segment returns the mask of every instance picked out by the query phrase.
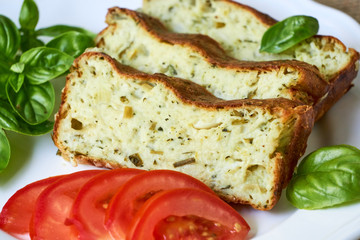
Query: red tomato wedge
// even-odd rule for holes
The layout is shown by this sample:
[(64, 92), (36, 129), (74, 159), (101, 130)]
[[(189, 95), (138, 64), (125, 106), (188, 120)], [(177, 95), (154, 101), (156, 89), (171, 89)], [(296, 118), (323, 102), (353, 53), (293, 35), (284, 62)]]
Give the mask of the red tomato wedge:
[(47, 187), (54, 182), (61, 178), (63, 176), (56, 176), (54, 177), (48, 178), (31, 183), (16, 192), (7, 202), (4, 206), (0, 215), (0, 229), (17, 238), (18, 239), (29, 239), (29, 224), (34, 211), (36, 201), (41, 192)]
[(115, 170), (107, 171), (96, 176), (91, 179), (86, 183), (83, 186), (80, 190), (76, 198), (72, 209), (70, 222), (76, 226), (79, 232), (79, 239), (89, 240), (94, 239), (94, 240), (103, 239), (112, 239), (109, 233), (105, 228), (104, 224), (106, 211), (109, 203), (111, 199), (114, 195), (125, 182), (137, 175), (144, 172), (144, 170), (134, 169), (117, 169)]
[(125, 183), (115, 195), (110, 202), (109, 208), (107, 212), (105, 221), (106, 227), (110, 232), (114, 239), (125, 239), (125, 238), (130, 227), (134, 216), (144, 203), (155, 194), (161, 191), (178, 188), (191, 188), (200, 189), (207, 192), (217, 198), (214, 192), (206, 185), (200, 181), (188, 175), (179, 172), (167, 170), (152, 170), (154, 171), (145, 172), (134, 177), (129, 181)]
[(176, 239), (188, 240), (192, 239), (200, 240), (204, 239), (231, 240), (240, 240), (245, 238), (250, 230), (249, 226), (239, 213), (219, 198), (202, 190), (194, 189), (183, 189), (179, 188), (177, 189), (164, 191), (155, 195), (146, 202), (134, 217), (132, 227), (128, 233), (127, 240), (141, 240), (145, 239), (149, 240)]
[(65, 221), (69, 216), (75, 198), (81, 187), (90, 179), (100, 173), (105, 172), (100, 170), (87, 170), (73, 173), (65, 176), (47, 187), (39, 196), (36, 202), (34, 214), (30, 226), (30, 235), (32, 239), (51, 239), (55, 240), (57, 239), (61, 240), (66, 239), (78, 239), (78, 233), (74, 227), (65, 225)]

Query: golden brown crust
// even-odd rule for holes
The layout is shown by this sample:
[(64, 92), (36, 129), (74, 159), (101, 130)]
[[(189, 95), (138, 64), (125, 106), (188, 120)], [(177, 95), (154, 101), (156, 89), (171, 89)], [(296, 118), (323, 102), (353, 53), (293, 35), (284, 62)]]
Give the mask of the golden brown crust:
[(296, 122), (295, 130), (293, 134), (293, 141), (289, 145), (285, 154), (287, 159), (289, 159), (288, 164), (284, 165), (287, 167), (285, 171), (283, 182), (284, 183), (283, 188), (287, 185), (291, 178), (294, 170), (296, 166), (298, 160), (305, 152), (307, 146), (307, 142), (302, 139), (307, 139), (312, 130), (314, 124), (314, 120), (312, 116), (312, 109), (307, 108), (303, 108), (298, 108), (298, 118)]
[[(174, 93), (179, 99), (185, 103), (209, 110), (216, 110), (220, 108), (235, 108), (245, 106), (249, 107), (254, 106), (267, 109), (275, 115), (281, 113), (285, 121), (288, 121), (295, 117), (296, 125), (292, 138), (293, 140), (281, 150), (285, 154), (276, 153), (276, 162), (274, 172), (276, 179), (274, 190), (274, 195), (268, 205), (262, 206), (253, 205), (254, 209), (269, 210), (275, 205), (279, 198), (282, 190), (286, 185), (298, 160), (304, 152), (308, 136), (310, 135), (313, 124), (313, 110), (311, 106), (302, 105), (287, 99), (270, 99), (264, 100), (248, 99), (227, 101), (219, 99), (214, 96), (201, 86), (190, 81), (166, 76), (162, 74), (157, 74), (149, 75), (127, 66), (121, 64), (106, 54), (97, 52), (88, 52), (83, 54), (74, 61), (71, 72), (67, 77), (66, 85), (63, 91), (60, 109), (56, 117), (53, 136), (52, 137), (55, 144), (60, 150), (62, 155), (65, 159), (70, 160), (67, 149), (58, 140), (58, 133), (59, 123), (66, 115), (67, 108), (66, 104), (67, 92), (70, 87), (70, 79), (81, 74), (79, 63), (83, 58), (87, 58), (96, 57), (108, 62), (112, 65), (112, 69), (127, 79), (134, 79), (160, 83), (164, 85)], [(97, 159), (81, 154), (75, 154), (74, 159), (77, 163), (94, 165), (98, 167), (113, 168), (121, 168), (125, 167), (119, 163), (109, 161), (105, 159)], [(225, 200), (236, 203), (252, 204), (232, 196), (228, 196), (219, 192), (219, 195)]]
[(241, 4), (241, 3), (229, 0), (219, 0), (225, 2), (226, 2), (230, 4), (233, 4), (234, 7), (237, 7), (245, 9), (247, 11), (251, 12), (254, 16), (256, 18), (262, 22), (265, 25), (271, 26), (277, 22), (277, 20), (276, 20), (270, 16), (251, 7), (247, 5)]
[[(159, 39), (159, 41), (171, 44), (183, 45), (192, 48), (203, 56), (210, 63), (214, 66), (219, 66), (223, 68), (236, 69), (240, 71), (245, 70), (251, 70), (264, 72), (276, 70), (280, 70), (282, 68), (287, 68), (300, 72), (300, 78), (296, 80), (296, 84), (292, 89), (294, 98), (292, 100), (301, 102), (305, 104), (312, 104), (317, 102), (328, 90), (328, 85), (321, 77), (319, 72), (316, 67), (300, 61), (293, 60), (261, 61), (263, 62), (253, 61), (240, 61), (226, 55), (225, 51), (221, 48), (219, 44), (211, 38), (205, 35), (199, 34), (187, 34), (173, 33), (168, 31), (160, 21), (145, 14), (122, 8), (115, 7), (110, 9), (107, 15), (106, 20), (110, 28), (116, 25), (116, 19), (121, 17), (124, 14), (130, 17), (153, 36), (155, 38)], [(298, 99), (297, 96), (300, 95), (296, 92), (306, 92), (309, 99)], [(108, 29), (104, 29), (97, 37), (98, 46), (101, 47), (102, 42), (101, 40), (103, 33)]]

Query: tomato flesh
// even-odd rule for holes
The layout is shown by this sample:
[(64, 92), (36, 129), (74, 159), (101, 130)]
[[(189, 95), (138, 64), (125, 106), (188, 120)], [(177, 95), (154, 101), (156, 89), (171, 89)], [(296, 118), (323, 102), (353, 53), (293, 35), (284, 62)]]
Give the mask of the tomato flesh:
[[(202, 190), (195, 189), (177, 188), (179, 189), (169, 190), (158, 193), (148, 200), (144, 204), (133, 219), (131, 228), (126, 239), (132, 240), (151, 239), (208, 239), (212, 237), (216, 239), (240, 240), (245, 238), (250, 230), (249, 226), (239, 213), (219, 198)], [(199, 225), (196, 228), (195, 223)], [(203, 234), (207, 236), (200, 236)]]
[(32, 239), (62, 239), (78, 239), (78, 233), (74, 227), (65, 225), (66, 219), (70, 216), (70, 212), (75, 198), (81, 187), (90, 179), (103, 171), (99, 170), (87, 170), (73, 173), (65, 176), (47, 187), (39, 196), (36, 202), (34, 214), (30, 226), (30, 235)]
[(167, 170), (155, 170), (143, 173), (136, 176), (122, 186), (110, 202), (109, 208), (106, 214), (106, 227), (110, 232), (114, 239), (125, 239), (126, 235), (130, 228), (134, 217), (143, 204), (160, 192), (166, 190), (178, 188), (191, 188), (200, 189), (207, 192), (217, 198), (214, 192), (206, 185), (200, 181), (188, 175), (179, 172)]
[(117, 169), (115, 170), (107, 171), (96, 176), (91, 179), (86, 183), (83, 186), (80, 190), (76, 198), (72, 209), (70, 222), (76, 226), (79, 232), (79, 239), (93, 240), (100, 239), (110, 239), (110, 236), (104, 225), (105, 219), (105, 214), (110, 200), (120, 187), (131, 178), (145, 171), (144, 170), (134, 169)]
[(0, 215), (0, 229), (17, 238), (18, 239), (29, 239), (29, 226), (31, 218), (32, 217), (36, 201), (41, 192), (47, 187), (54, 182), (61, 178), (63, 176), (57, 176), (40, 180), (27, 185), (21, 189), (16, 192), (7, 202), (4, 206)]
[(208, 239), (227, 240), (232, 238), (234, 231), (223, 225), (219, 223), (211, 221), (207, 219), (192, 215), (188, 215), (180, 217), (172, 215), (162, 220), (155, 226), (154, 233), (154, 238), (158, 240), (183, 239)]

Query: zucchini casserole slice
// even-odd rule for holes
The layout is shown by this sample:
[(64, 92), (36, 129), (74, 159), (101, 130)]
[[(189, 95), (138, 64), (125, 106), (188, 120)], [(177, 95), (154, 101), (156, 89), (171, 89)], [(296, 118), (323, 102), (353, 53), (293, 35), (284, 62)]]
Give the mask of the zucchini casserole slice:
[(227, 0), (143, 0), (143, 12), (159, 19), (171, 31), (182, 33), (201, 33), (209, 36), (218, 42), (228, 55), (240, 60), (257, 61), (288, 59), (298, 60), (308, 63), (317, 67), (322, 77), (330, 86), (328, 93), (314, 108), (318, 113), (316, 118), (319, 118), (338, 100), (349, 90), (358, 72), (359, 54), (356, 50), (347, 47), (338, 39), (332, 36), (326, 36), (316, 35), (279, 54), (272, 54), (259, 51), (262, 37), (266, 30), (278, 21), (269, 16), (253, 8), (235, 1)]
[(327, 92), (328, 86), (326, 82), (322, 80), (317, 69), (305, 63), (294, 61), (255, 62), (241, 61), (228, 57), (218, 43), (205, 35), (193, 34), (179, 34), (168, 32), (159, 21), (144, 14), (130, 10), (115, 7), (110, 9), (105, 20), (110, 25), (97, 36), (97, 46), (104, 52), (115, 58), (122, 63), (147, 73), (160, 73), (190, 80), (203, 86), (217, 97), (227, 100), (240, 99), (265, 99), (282, 97), (310, 105), (317, 103)]
[(57, 114), (53, 135), (53, 140), (64, 158), (74, 163), (92, 164), (99, 167), (116, 168), (124, 167), (150, 170), (155, 169), (169, 169), (184, 172), (202, 181), (213, 189), (224, 199), (231, 202), (249, 204), (257, 209), (266, 210), (271, 209), (279, 199), (281, 192), (291, 177), (298, 160), (303, 154), (314, 122), (312, 107), (284, 99), (253, 100), (249, 99), (226, 101), (215, 97), (204, 88), (190, 81), (158, 74), (150, 75), (121, 64), (106, 54), (98, 52), (86, 52), (75, 61), (69, 74), (62, 95), (62, 103)]

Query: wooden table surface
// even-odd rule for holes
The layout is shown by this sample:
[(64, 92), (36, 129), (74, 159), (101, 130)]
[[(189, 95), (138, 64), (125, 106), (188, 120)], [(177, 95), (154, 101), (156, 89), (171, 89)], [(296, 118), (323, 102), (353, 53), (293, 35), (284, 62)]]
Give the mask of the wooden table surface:
[(352, 17), (360, 23), (360, 0), (315, 0), (320, 3), (337, 9), (342, 11), (346, 13)]

